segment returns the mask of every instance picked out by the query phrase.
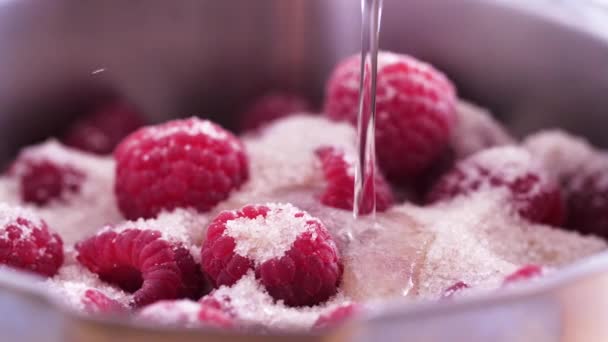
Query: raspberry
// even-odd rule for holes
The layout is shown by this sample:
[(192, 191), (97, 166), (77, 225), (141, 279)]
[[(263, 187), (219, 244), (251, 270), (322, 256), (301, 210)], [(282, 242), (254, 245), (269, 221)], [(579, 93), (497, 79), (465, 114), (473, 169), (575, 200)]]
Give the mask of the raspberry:
[(83, 296), (82, 301), (85, 307), (85, 311), (92, 314), (99, 313), (101, 314), (118, 313), (125, 311), (126, 309), (121, 303), (115, 300), (110, 298), (103, 293), (95, 289), (89, 289), (85, 291)]
[(449, 172), (439, 179), (427, 196), (427, 202), (432, 203), (447, 200), (460, 196), (491, 189), (504, 191), (513, 207), (521, 216), (531, 221), (558, 226), (564, 221), (564, 210), (559, 187), (553, 179), (540, 167), (533, 162), (531, 156), (526, 150), (516, 147), (496, 147), (479, 152), (460, 162)]
[(445, 289), (442, 295), (442, 298), (451, 298), (457, 293), (463, 290), (470, 288), (470, 286), (462, 281), (459, 281)]
[(121, 140), (136, 129), (144, 125), (144, 119), (140, 113), (128, 105), (121, 103), (115, 103), (104, 107), (82, 118), (78, 121), (71, 125), (63, 140), (67, 145), (81, 150), (98, 154), (110, 154)]
[[(381, 168), (389, 179), (400, 182), (423, 171), (437, 158), (447, 145), (455, 119), (456, 97), (454, 87), (444, 75), (429, 65), (409, 56), (380, 51), (378, 58), (378, 75), (376, 105), (377, 114), (376, 121), (376, 141), (378, 161)], [(325, 112), (330, 118), (355, 124), (357, 119), (360, 70), (360, 56), (356, 55), (347, 59), (336, 67), (326, 86)]]
[(596, 156), (593, 160), (589, 160), (586, 164), (579, 168), (576, 173), (572, 173), (565, 185), (568, 213), (567, 227), (585, 234), (595, 234), (604, 237), (608, 237), (608, 184), (606, 181), (608, 178), (608, 160), (603, 156)]
[(287, 116), (291, 114), (307, 112), (311, 110), (312, 106), (306, 99), (298, 95), (284, 92), (273, 92), (265, 95), (257, 99), (251, 104), (247, 108), (240, 116), (241, 120), (241, 131), (246, 131), (255, 130), (269, 123), (274, 120)]
[(50, 277), (55, 275), (62, 264), (64, 258), (62, 240), (59, 235), (51, 231), (45, 222), (37, 217), (29, 211), (18, 207), (10, 207), (4, 204), (0, 204), (0, 263), (11, 267), (36, 273), (40, 275)]
[(543, 271), (542, 267), (535, 265), (527, 265), (522, 267), (513, 273), (505, 277), (504, 284), (509, 284), (541, 276)]
[(219, 327), (228, 328), (232, 327), (234, 324), (234, 315), (225, 308), (219, 301), (214, 298), (206, 296), (199, 301), (200, 305), (200, 310), (198, 316), (199, 321), (212, 325)]
[(209, 277), (215, 286), (231, 285), (244, 276), (249, 269), (254, 269), (256, 276), (272, 297), (291, 306), (315, 305), (326, 300), (337, 292), (343, 269), (336, 245), (321, 221), (289, 204), (268, 204), (266, 205), (248, 205), (237, 211), (223, 211), (209, 224), (201, 253), (202, 269)]
[(193, 118), (184, 120), (176, 120), (164, 124), (142, 128), (125, 139), (116, 149), (115, 156), (117, 161), (115, 191), (119, 207), (125, 216), (130, 219), (153, 217), (163, 210), (171, 210), (175, 208), (193, 208), (201, 212), (208, 211), (215, 205), (228, 197), (230, 192), (240, 186), (248, 177), (248, 162), (242, 143), (233, 135), (210, 121)]
[[(349, 210), (353, 210), (354, 194), (354, 162), (348, 159), (343, 151), (333, 147), (325, 146), (316, 150), (317, 157), (320, 159), (326, 183), (326, 186), (321, 197), (321, 202), (325, 205), (341, 209)], [(393, 204), (394, 200), (391, 188), (380, 173), (375, 172), (375, 185), (376, 209), (380, 212), (387, 210)], [(370, 213), (372, 208), (372, 204), (369, 200), (371, 196), (364, 196), (365, 201), (361, 209), (360, 213), (365, 215)], [(367, 181), (365, 185), (366, 194), (370, 194), (371, 188), (371, 182)]]
[(335, 327), (339, 325), (352, 318), (362, 310), (357, 304), (347, 304), (334, 309), (328, 313), (321, 315), (314, 324), (313, 327), (315, 329), (326, 329)]
[(44, 157), (32, 158), (26, 153), (22, 153), (12, 165), (9, 171), (9, 175), (17, 177), (20, 187), (20, 194), (23, 201), (43, 206), (54, 200), (61, 200), (70, 194), (78, 193), (85, 178), (84, 173), (80, 170), (69, 165), (65, 165)]
[(156, 230), (130, 228), (120, 231), (113, 230), (106, 228), (94, 236), (76, 244), (76, 249), (78, 253), (77, 260), (92, 272), (97, 274), (102, 280), (117, 286), (127, 292), (133, 293), (132, 307), (139, 307), (163, 299), (172, 299), (185, 297), (192, 298), (197, 298), (202, 289), (202, 278), (195, 262), (190, 253), (181, 243), (173, 242), (163, 238), (160, 232)]
[(139, 318), (150, 322), (181, 327), (189, 327), (212, 326), (222, 328), (231, 328), (233, 325), (233, 318), (219, 307), (203, 302), (195, 302), (191, 300), (163, 300), (144, 307), (138, 314)]

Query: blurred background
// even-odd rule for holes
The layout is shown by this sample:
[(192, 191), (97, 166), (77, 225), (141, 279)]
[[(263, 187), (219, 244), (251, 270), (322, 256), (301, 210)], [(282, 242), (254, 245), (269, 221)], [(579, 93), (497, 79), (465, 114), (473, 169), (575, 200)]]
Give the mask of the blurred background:
[[(170, 1), (160, 0), (99, 1), (66, 0), (1, 0), (0, 6), (0, 127), (3, 143), (0, 147), (0, 160), (13, 154), (19, 146), (61, 133), (70, 121), (109, 102), (122, 101), (132, 104), (154, 122), (177, 116), (199, 115), (209, 117), (231, 128), (235, 127), (235, 114), (255, 97), (275, 89), (301, 93), (312, 101), (319, 111), (325, 81), (333, 65), (343, 57), (357, 52), (360, 45), (360, 3), (352, 0), (233, 0), (213, 1), (191, 0)], [(382, 49), (409, 53), (434, 64), (456, 82), (461, 96), (488, 107), (519, 134), (543, 127), (560, 126), (587, 136), (599, 146), (608, 146), (604, 128), (608, 122), (608, 22), (605, 7), (607, 1), (525, 0), (384, 0), (384, 14), (380, 45)]]

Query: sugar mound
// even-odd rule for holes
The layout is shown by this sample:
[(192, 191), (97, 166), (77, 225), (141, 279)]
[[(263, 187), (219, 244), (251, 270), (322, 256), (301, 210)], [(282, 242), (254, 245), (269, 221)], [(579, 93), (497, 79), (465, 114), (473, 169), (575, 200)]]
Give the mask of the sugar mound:
[(514, 144), (515, 140), (505, 129), (499, 122), (494, 119), (491, 113), (487, 110), (465, 101), (460, 100), (457, 106), (457, 121), (450, 139), (450, 145), (458, 159), (466, 157), (474, 153), (490, 147)]
[(129, 229), (150, 229), (159, 231), (163, 239), (174, 242), (180, 242), (189, 247), (194, 244), (200, 245), (205, 226), (208, 224), (208, 216), (197, 212), (191, 209), (176, 209), (171, 211), (163, 211), (155, 218), (146, 219), (142, 218), (135, 221), (124, 221), (116, 225), (104, 228), (104, 230), (110, 229), (114, 231), (119, 232)]
[(545, 168), (549, 172), (553, 174), (561, 180), (567, 179), (576, 173), (582, 167), (590, 161), (594, 159), (595, 150), (584, 138), (574, 136), (560, 130), (546, 130), (530, 135), (524, 140), (523, 144)]
[(200, 303), (187, 299), (182, 300), (165, 300), (154, 303), (145, 307), (137, 313), (136, 319), (142, 321), (147, 321), (163, 325), (166, 325), (182, 327), (197, 327), (202, 325), (198, 317), (201, 307)]
[(250, 160), (250, 179), (235, 196), (244, 196), (254, 202), (258, 195), (290, 187), (309, 186), (321, 182), (323, 178), (314, 151), (321, 146), (328, 145), (343, 149), (348, 153), (355, 153), (356, 131), (350, 124), (333, 122), (321, 116), (293, 115), (273, 122), (262, 131), (260, 136), (243, 138)]
[(96, 274), (94, 274), (84, 267), (78, 264), (70, 264), (62, 267), (56, 276), (45, 281), (46, 286), (48, 287), (52, 295), (72, 309), (81, 312), (85, 312), (85, 305), (83, 301), (84, 295), (87, 290), (92, 289), (97, 290), (111, 299), (113, 299), (127, 307), (133, 296), (100, 280)]
[(54, 140), (50, 140), (41, 144), (26, 148), (21, 152), (31, 159), (41, 159), (50, 160), (61, 165), (68, 165), (83, 172), (85, 177), (78, 193), (68, 195), (65, 201), (55, 201), (41, 207), (22, 202), (20, 198), (19, 182), (14, 178), (6, 176), (0, 177), (0, 202), (26, 207), (40, 216), (48, 223), (49, 227), (60, 234), (66, 246), (70, 246), (74, 243), (98, 230), (104, 225), (119, 222), (122, 218), (116, 206), (113, 189), (114, 179), (114, 160), (110, 157), (103, 157), (66, 147)]
[(233, 220), (227, 221), (224, 235), (232, 237), (236, 241), (235, 251), (237, 254), (250, 259), (257, 265), (274, 258), (280, 258), (291, 248), (297, 237), (311, 229), (309, 222), (316, 219), (290, 204), (282, 204), (270, 203), (265, 205), (271, 209), (265, 217), (260, 215), (254, 219), (246, 218), (238, 218)]
[(261, 326), (272, 329), (281, 330), (307, 330), (311, 328), (320, 315), (330, 311), (341, 305), (348, 303), (348, 301), (343, 295), (339, 294), (320, 306), (295, 308), (286, 306), (280, 301), (276, 302), (265, 290), (264, 288), (256, 279), (253, 271), (250, 271), (231, 287), (223, 286), (211, 293), (210, 296), (221, 302), (226, 302), (242, 325), (246, 326), (255, 327)]
[(526, 264), (534, 264), (542, 266), (559, 267), (606, 249), (606, 242), (598, 238), (590, 236), (582, 236), (576, 233), (541, 225), (527, 223), (511, 213), (502, 203), (501, 197), (495, 192), (481, 192), (471, 196), (428, 208), (422, 208), (406, 204), (397, 209), (410, 214), (430, 232), (434, 233), (434, 238), (429, 247), (420, 275), (417, 291), (419, 297), (437, 299), (445, 289), (458, 281), (462, 281), (478, 289), (498, 287), (506, 276)]

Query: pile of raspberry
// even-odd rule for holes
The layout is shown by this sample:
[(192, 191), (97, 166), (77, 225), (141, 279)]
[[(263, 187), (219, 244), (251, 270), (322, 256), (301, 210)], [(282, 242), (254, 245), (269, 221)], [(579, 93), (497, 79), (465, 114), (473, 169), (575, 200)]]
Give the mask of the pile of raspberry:
[[(22, 150), (0, 180), (0, 264), (45, 277), (44, 283), (73, 309), (93, 314), (129, 314), (133, 319), (154, 324), (262, 331), (273, 329), (327, 329), (367, 310), (365, 300), (342, 287), (346, 281), (366, 282), (352, 262), (368, 256), (354, 256), (348, 246), (364, 245), (366, 237), (381, 233), (372, 224), (353, 235), (347, 219), (353, 211), (356, 157), (354, 126), (357, 121), (360, 59), (356, 55), (341, 62), (329, 77), (322, 115), (306, 114), (314, 107), (298, 94), (276, 92), (263, 97), (241, 113), (241, 138), (210, 120), (195, 117), (146, 126), (143, 114), (130, 105), (116, 104), (98, 109), (70, 127), (62, 140), (51, 140)], [(434, 67), (407, 55), (380, 52), (378, 68), (376, 139), (377, 164), (375, 173), (364, 176), (363, 200), (358, 212), (365, 217), (377, 210), (379, 219), (388, 220), (400, 210), (411, 207), (438, 210), (488, 193), (522, 225), (531, 223), (608, 238), (608, 158), (583, 140), (558, 131), (540, 132), (518, 143), (487, 111), (458, 99), (454, 84)], [(505, 285), (548, 273), (545, 265), (529, 265), (504, 276)], [(451, 298), (476, 287), (459, 280), (436, 294), (436, 298)], [(309, 129), (293, 132), (304, 122)]]

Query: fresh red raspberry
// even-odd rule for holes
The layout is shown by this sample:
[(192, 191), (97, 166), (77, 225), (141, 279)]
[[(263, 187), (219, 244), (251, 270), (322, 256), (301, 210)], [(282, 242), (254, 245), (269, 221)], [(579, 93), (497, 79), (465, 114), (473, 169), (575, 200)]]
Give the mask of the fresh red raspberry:
[[(321, 202), (325, 205), (341, 209), (352, 210), (354, 201), (354, 161), (348, 159), (344, 151), (333, 147), (325, 146), (316, 150), (316, 155), (320, 159), (326, 183), (326, 186), (321, 197)], [(380, 212), (385, 211), (393, 204), (394, 200), (391, 188), (382, 175), (377, 169), (374, 177), (375, 185), (376, 209)], [(372, 204), (370, 200), (371, 188), (371, 182), (365, 181), (366, 202), (365, 200), (359, 214), (369, 214), (372, 208)]]
[(214, 298), (209, 296), (205, 296), (199, 301), (200, 305), (200, 310), (198, 316), (199, 321), (208, 324), (219, 327), (226, 328), (230, 328), (234, 326), (234, 314), (229, 311), (224, 305)]
[(118, 313), (126, 311), (126, 308), (119, 302), (115, 300), (110, 298), (103, 293), (95, 289), (89, 289), (85, 291), (82, 300), (86, 312), (93, 314), (103, 314)]
[(63, 139), (66, 145), (85, 151), (98, 154), (110, 154), (122, 139), (132, 132), (145, 124), (142, 114), (129, 105), (122, 103), (116, 103), (106, 106), (84, 117), (72, 124)]
[(270, 204), (266, 205), (248, 205), (237, 211), (224, 211), (213, 220), (208, 227), (201, 254), (202, 269), (209, 277), (215, 286), (232, 285), (250, 269), (254, 269), (257, 277), (272, 297), (292, 306), (314, 305), (324, 301), (336, 293), (341, 277), (343, 268), (336, 245), (321, 221), (288, 204)]
[(352, 304), (347, 304), (334, 309), (328, 313), (321, 315), (313, 325), (313, 329), (324, 329), (333, 328), (353, 318), (357, 314), (362, 310), (359, 305), (350, 303)]
[[(376, 141), (378, 161), (381, 168), (389, 179), (400, 182), (423, 171), (437, 158), (447, 145), (455, 119), (456, 96), (453, 84), (441, 73), (429, 65), (409, 56), (380, 51), (378, 55), (378, 66), (376, 108)], [(357, 119), (360, 71), (360, 56), (356, 55), (345, 60), (336, 67), (327, 84), (324, 113), (333, 119), (348, 121), (355, 124)]]
[(37, 205), (43, 206), (54, 200), (63, 200), (67, 195), (78, 193), (85, 178), (84, 172), (70, 165), (64, 165), (50, 159), (42, 158), (32, 158), (26, 153), (22, 153), (11, 166), (9, 170), (10, 175), (16, 177), (19, 183), (21, 199), (25, 202), (33, 203)]
[(182, 243), (170, 241), (162, 237), (161, 232), (154, 230), (133, 228), (120, 231), (105, 229), (94, 236), (76, 244), (76, 249), (78, 253), (77, 260), (92, 272), (98, 274), (100, 279), (117, 286), (127, 292), (133, 293), (132, 307), (140, 307), (162, 299), (189, 298), (198, 298), (202, 290), (202, 276), (195, 262), (190, 253)]
[(175, 120), (160, 125), (144, 127), (126, 138), (116, 149), (115, 156), (117, 164), (115, 190), (119, 207), (124, 215), (130, 219), (153, 217), (163, 210), (190, 207), (202, 212), (208, 211), (219, 202), (226, 199), (231, 191), (239, 187), (248, 177), (248, 163), (244, 147), (238, 138), (210, 121), (193, 118), (183, 120)]
[(246, 131), (255, 130), (269, 123), (274, 120), (296, 113), (301, 113), (308, 112), (312, 109), (312, 105), (304, 98), (299, 95), (285, 92), (271, 92), (257, 99), (246, 108), (240, 115), (241, 120), (240, 125), (241, 131)]
[(567, 200), (568, 214), (567, 227), (585, 234), (595, 234), (604, 237), (608, 237), (608, 159), (603, 156), (595, 156), (594, 160), (589, 160), (588, 163), (577, 169), (577, 173), (572, 173), (565, 184), (565, 191)]
[(505, 277), (504, 284), (509, 284), (538, 277), (542, 275), (543, 271), (542, 267), (535, 265), (525, 265), (513, 273)]
[(10, 207), (4, 204), (0, 204), (0, 263), (11, 267), (36, 273), (40, 275), (50, 277), (55, 275), (62, 264), (64, 259), (62, 240), (59, 235), (51, 231), (48, 227), (46, 223), (27, 210), (16, 207)]
[(445, 289), (442, 295), (442, 298), (447, 299), (447, 298), (451, 298), (457, 293), (463, 290), (470, 288), (470, 286), (462, 281), (459, 281)]
[(496, 147), (479, 152), (467, 158), (456, 164), (455, 168), (440, 178), (427, 196), (427, 201), (431, 203), (447, 200), (463, 195), (467, 195), (484, 190), (505, 191), (509, 201), (520, 215), (530, 221), (558, 226), (564, 221), (564, 210), (560, 189), (555, 180), (533, 161), (528, 151), (518, 147)]

